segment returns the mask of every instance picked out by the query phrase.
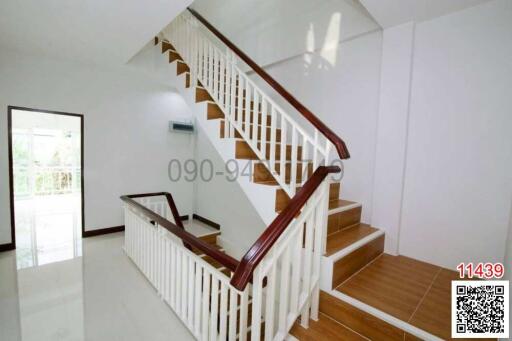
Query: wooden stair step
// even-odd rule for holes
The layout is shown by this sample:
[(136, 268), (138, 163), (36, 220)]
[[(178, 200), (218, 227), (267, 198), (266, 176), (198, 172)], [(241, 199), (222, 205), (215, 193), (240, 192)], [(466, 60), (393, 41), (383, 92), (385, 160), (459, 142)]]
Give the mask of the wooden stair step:
[(209, 101), (213, 102), (213, 98), (210, 95), (206, 89), (202, 88), (196, 87), (196, 103), (202, 102), (205, 101)]
[(328, 234), (330, 234), (351, 226), (360, 223), (361, 219), (362, 209), (362, 205), (350, 201), (339, 199), (335, 199), (329, 201), (329, 208), (330, 212), (328, 218)]
[[(208, 103), (207, 106), (207, 118), (208, 120), (217, 119), (224, 119), (225, 115), (221, 108), (218, 105), (214, 103)], [(209, 95), (207, 91), (206, 90), (197, 88), (196, 91), (196, 97), (199, 90), (199, 92), (205, 92)]]
[[(220, 136), (221, 138), (225, 138), (226, 134), (225, 133), (225, 123), (224, 116), (220, 117), (214, 117), (216, 118), (220, 118), (223, 120), (222, 121), (220, 125)], [(263, 128), (261, 124), (258, 124), (256, 129), (257, 133), (257, 139), (260, 140), (262, 134)], [(276, 129), (276, 142), (280, 142), (281, 140), (281, 129)], [(271, 132), (271, 128), (267, 126), (266, 129), (266, 136), (267, 142), (270, 137)], [(254, 133), (253, 130), (253, 124), (249, 124), (250, 129), (250, 133), (249, 134), (250, 138), (252, 138)], [(235, 138), (242, 138), (241, 134), (235, 128)], [(242, 129), (245, 129), (246, 124), (244, 122), (242, 125)], [(215, 115), (212, 112), (212, 116)], [(211, 104), (210, 102), (209, 105)], [(213, 109), (216, 110), (218, 109)]]
[(177, 61), (177, 75), (180, 75), (186, 72), (190, 72), (190, 68), (189, 67), (185, 62), (181, 61)]
[(219, 231), (217, 232), (210, 233), (206, 235), (199, 236), (199, 240), (200, 239), (212, 245), (217, 245), (217, 236), (218, 236), (222, 233)]
[(175, 52), (175, 49), (172, 44), (171, 44), (167, 41), (162, 41), (161, 48), (161, 52), (164, 53), (169, 50), (174, 50)]
[(398, 340), (404, 340), (404, 332), (400, 329), (382, 320), (375, 316), (361, 310), (321, 290), (320, 295), (320, 313), (326, 315), (332, 319), (341, 323), (369, 340), (381, 340), (385, 341)]
[[(236, 143), (235, 158), (239, 159), (260, 160), (246, 141), (242, 140), (237, 140)], [(286, 145), (285, 150), (285, 157), (288, 162), (291, 158), (292, 152), (292, 145)], [(276, 143), (275, 152), (275, 158), (280, 160), (281, 156), (281, 144)], [(302, 147), (298, 145), (297, 150), (297, 157), (300, 161), (302, 153)], [(266, 143), (266, 154), (269, 155), (270, 153), (270, 147), (271, 147), (270, 143)], [(256, 145), (260, 148), (260, 142)]]
[(170, 50), (169, 51), (169, 63), (171, 63), (175, 61), (181, 61), (179, 62), (185, 63), (182, 57), (176, 51)]
[[(384, 250), (384, 241), (385, 237), (382, 233), (380, 236), (366, 243), (360, 247), (345, 255), (341, 258), (335, 261), (333, 265), (332, 280), (332, 287), (336, 287), (345, 281), (382, 254)], [(335, 241), (331, 240), (331, 248), (327, 254), (328, 256), (336, 252), (338, 247), (341, 247), (337, 250), (342, 250), (344, 239), (339, 239)], [(358, 233), (363, 234), (368, 232), (368, 237), (374, 230), (359, 230), (349, 231), (351, 234), (351, 238), (359, 240)]]
[(340, 182), (334, 182), (336, 183), (331, 183), (329, 193), (329, 201), (340, 198), (341, 184)]
[(358, 341), (369, 340), (356, 333), (339, 322), (320, 312), (318, 321), (310, 320), (308, 329), (303, 328), (297, 321), (290, 331), (290, 334), (301, 341), (326, 341), (335, 340)]
[(338, 251), (343, 249), (352, 244), (379, 230), (367, 224), (360, 223), (347, 228), (328, 235), (327, 238), (326, 252), (326, 256), (332, 255)]
[[(278, 185), (277, 181), (269, 170), (266, 163), (260, 162), (259, 163), (255, 163), (253, 171), (253, 182), (258, 183), (264, 183), (270, 185)], [(308, 162), (307, 167), (307, 174), (304, 174), (303, 175), (303, 170), (306, 171), (304, 162), (298, 162), (297, 165), (296, 175), (297, 183), (300, 183), (305, 175), (307, 179), (312, 174), (313, 170), (312, 162)], [(290, 183), (291, 171), (291, 162), (287, 162), (285, 165), (285, 175), (286, 183)], [(280, 174), (280, 163), (276, 163), (274, 168), (277, 173)]]
[[(290, 198), (286, 192), (282, 189), (277, 189), (276, 192), (276, 203), (275, 208), (276, 212), (279, 212), (283, 210), (289, 202)], [(339, 193), (340, 184), (338, 183), (331, 183), (330, 186), (330, 193)], [(301, 187), (298, 186), (296, 189), (298, 191)]]

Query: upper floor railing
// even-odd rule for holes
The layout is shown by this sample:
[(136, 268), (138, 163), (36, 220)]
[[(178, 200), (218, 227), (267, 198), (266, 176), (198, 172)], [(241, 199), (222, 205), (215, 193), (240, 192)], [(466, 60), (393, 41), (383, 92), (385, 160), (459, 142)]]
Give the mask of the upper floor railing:
[(24, 165), (14, 165), (15, 182), (14, 185), (14, 194), (17, 198), (28, 197), (35, 195), (51, 195), (76, 193), (80, 192), (81, 182), (81, 168), (76, 166), (46, 166)]

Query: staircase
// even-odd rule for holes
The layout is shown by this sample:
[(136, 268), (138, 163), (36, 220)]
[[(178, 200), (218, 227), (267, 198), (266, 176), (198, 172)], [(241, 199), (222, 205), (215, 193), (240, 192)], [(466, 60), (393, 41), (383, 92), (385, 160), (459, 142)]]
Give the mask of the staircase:
[[(420, 327), (408, 324), (389, 314), (380, 315), (378, 304), (366, 304), (352, 284), (383, 259), (406, 261), (384, 254), (384, 232), (361, 222), (362, 204), (341, 199), (341, 183), (332, 177), (341, 170), (329, 165), (335, 152), (341, 160), (349, 157), (344, 142), (225, 37), (192, 9), (178, 17), (155, 40), (155, 48), (170, 80), (181, 93), (194, 113), (197, 121), (225, 162), (235, 159), (240, 170), (250, 166), (251, 177), (238, 177), (237, 181), (268, 227), (240, 261), (229, 255), (217, 242), (218, 234), (199, 237), (186, 232), (169, 194), (149, 195), (161, 199), (157, 206), (141, 199), (147, 195), (125, 196), (126, 252), (152, 283), (157, 291), (188, 327), (196, 339), (263, 340), (281, 340), (294, 337), (303, 340), (335, 339), (352, 340), (368, 340), (439, 339)], [(250, 67), (291, 104), (310, 124), (306, 127), (286, 112), (259, 88), (240, 68)], [(163, 199), (167, 195), (167, 209)]]

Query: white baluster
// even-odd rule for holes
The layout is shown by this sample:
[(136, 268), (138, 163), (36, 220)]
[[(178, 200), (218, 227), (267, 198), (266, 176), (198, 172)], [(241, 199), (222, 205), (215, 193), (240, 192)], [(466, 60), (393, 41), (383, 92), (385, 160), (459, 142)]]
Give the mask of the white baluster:
[(329, 186), (329, 182), (327, 178), (319, 188), (322, 192), (320, 204), (318, 205), (316, 217), (315, 246), (315, 255), (313, 267), (313, 277), (316, 282), (314, 288), (309, 289), (312, 293), (311, 314), (311, 318), (318, 321), (319, 299), (319, 285), (321, 258), (324, 251), (324, 245), (326, 236), (328, 208)]
[(213, 93), (214, 85), (214, 78), (215, 80), (214, 73), (214, 65), (213, 46), (209, 41), (208, 45), (209, 49), (208, 54), (208, 70), (209, 68), (208, 75), (208, 84), (207, 89), (211, 92), (209, 93)]
[[(236, 102), (237, 78), (237, 74), (235, 70), (234, 62), (232, 62), (231, 69), (231, 91), (230, 112), (230, 116), (231, 122), (235, 122), (236, 120)], [(233, 124), (230, 124), (229, 135), (231, 138), (235, 137), (234, 126)]]
[(227, 304), (228, 306), (228, 292), (226, 284), (220, 282), (221, 287), (220, 300), (220, 318), (219, 335), (219, 339), (222, 340), (226, 340), (227, 332), (227, 325), (228, 309)]
[(307, 180), (308, 179), (309, 165), (309, 143), (305, 136), (303, 134), (302, 136), (302, 141), (303, 139), (302, 148), (302, 153), (301, 172), (301, 186), (303, 186)]
[[(304, 254), (303, 287), (302, 291), (303, 295), (307, 297), (309, 293), (311, 274), (313, 247), (314, 223), (314, 214), (309, 214), (306, 221), (305, 233), (306, 231)], [(309, 324), (309, 301), (308, 299), (306, 305), (303, 309), (301, 320), (301, 324), (304, 328), (308, 328)]]
[(216, 48), (214, 48), (213, 51), (213, 97), (218, 103), (219, 101), (219, 94), (218, 90), (219, 84), (219, 63), (218, 52)]
[[(231, 122), (235, 122), (236, 121), (235, 114), (237, 86), (237, 82), (238, 74), (236, 70), (235, 58), (233, 53), (230, 53), (231, 59), (230, 57), (231, 77), (231, 106), (230, 110), (231, 114)], [(230, 124), (230, 131), (229, 136), (231, 137), (235, 137), (235, 133), (234, 126), (233, 124)]]
[(291, 247), (293, 255), (292, 260), (291, 290), (290, 297), (290, 311), (294, 316), (298, 316), (299, 300), (299, 294), (301, 278), (300, 279), (301, 271), (301, 258), (303, 238), (303, 228), (299, 228), (291, 239)]
[(263, 96), (262, 95), (261, 102), (261, 124), (260, 128), (261, 134), (260, 138), (261, 144), (262, 146), (266, 146), (262, 149), (263, 151), (263, 160), (267, 160), (269, 154), (267, 151), (267, 146), (266, 148), (267, 142), (267, 102)]
[(318, 155), (318, 147), (319, 133), (317, 129), (316, 128), (314, 134), (313, 153), (313, 169), (316, 170), (319, 164)]
[(189, 274), (187, 286), (188, 288), (188, 301), (187, 308), (188, 312), (187, 316), (188, 326), (192, 331), (194, 327), (194, 311), (195, 305), (194, 301), (195, 293), (195, 282), (194, 277), (195, 271), (195, 263), (193, 258), (189, 256), (188, 272)]
[(287, 158), (286, 156), (287, 152), (286, 148), (287, 144), (287, 124), (285, 116), (281, 114), (281, 131), (280, 154), (280, 172), (279, 177), (283, 184), (287, 183), (286, 182), (286, 171), (285, 173), (286, 168)]
[(292, 142), (291, 146), (292, 150), (291, 149), (290, 168), (290, 187), (291, 191), (290, 193), (292, 197), (295, 193), (296, 189), (297, 169), (297, 165), (298, 159), (300, 156), (298, 152), (299, 147), (297, 142), (298, 136), (297, 128), (296, 130), (294, 126), (294, 128), (292, 128)]
[(182, 259), (182, 273), (181, 278), (182, 282), (181, 287), (181, 317), (185, 322), (187, 317), (188, 303), (188, 298), (187, 294), (188, 288), (188, 267), (187, 254), (180, 248)]
[[(256, 87), (254, 87), (254, 95), (252, 107), (253, 112), (253, 116), (252, 123), (253, 121), (252, 130), (253, 131), (249, 130), (249, 134), (251, 138), (251, 144), (252, 144), (254, 148), (258, 148), (258, 143), (257, 145), (258, 137), (258, 133), (259, 115), (260, 117), (259, 110), (259, 95)], [(265, 147), (262, 143), (259, 147), (259, 151), (265, 152)]]
[(261, 322), (261, 316), (263, 296), (263, 278), (262, 267), (264, 263), (260, 263), (260, 264), (255, 270), (253, 274), (253, 285), (252, 308), (251, 336), (251, 341), (259, 341), (261, 332), (260, 326)]
[(203, 272), (203, 268), (196, 262), (195, 282), (194, 315), (194, 334), (199, 336), (201, 328), (201, 314), (202, 294), (201, 290), (202, 288)]
[(230, 118), (231, 108), (231, 87), (232, 83), (231, 79), (232, 75), (232, 69), (230, 65), (230, 61), (229, 54), (226, 54), (226, 58), (225, 71), (226, 75), (225, 82), (225, 90), (223, 86), (224, 96), (224, 108), (225, 118), (224, 122), (225, 126), (224, 131), (226, 137), (230, 137), (230, 129), (227, 129), (226, 123), (230, 122)]
[(265, 315), (265, 340), (272, 340), (274, 335), (275, 304), (276, 298), (275, 292), (276, 288), (276, 271), (277, 265), (274, 258), (273, 263), (267, 276), (267, 288), (266, 292)]
[(218, 301), (219, 295), (218, 284), (218, 280), (212, 275), (211, 291), (211, 295), (210, 300), (211, 300), (210, 323), (210, 341), (217, 341), (217, 337), (218, 337), (217, 333), (218, 311)]
[(219, 59), (219, 69), (220, 67), (219, 76), (219, 103), (224, 113), (226, 111), (225, 93), (226, 75), (225, 62), (223, 57), (221, 56)]
[(210, 295), (210, 275), (209, 271), (205, 267), (203, 278), (203, 288), (202, 311), (202, 340), (205, 341), (209, 339), (209, 320), (208, 315), (209, 317)]
[(176, 247), (176, 303), (175, 310), (177, 314), (177, 315), (181, 317), (183, 313), (182, 306), (183, 308), (182, 302), (183, 298), (182, 283), (182, 268), (183, 264), (182, 259), (182, 253), (180, 249)]
[(289, 290), (288, 292), (290, 276), (289, 278), (290, 262), (290, 250), (287, 246), (281, 259), (281, 275), (280, 279), (279, 300), (278, 326), (279, 333), (282, 335), (286, 335), (288, 331), (287, 328), (288, 302)]
[(178, 280), (177, 275), (178, 271), (177, 260), (177, 251), (174, 243), (171, 243), (171, 272), (172, 276), (171, 281), (171, 289), (170, 287), (171, 295), (170, 306), (176, 311), (176, 307), (178, 306), (177, 301), (176, 293), (178, 288)]
[(270, 152), (270, 171), (272, 174), (276, 174), (277, 170), (275, 161), (276, 161), (275, 157), (277, 134), (276, 124), (277, 120), (277, 113), (274, 106), (272, 106), (271, 111), (271, 123)]
[(229, 306), (230, 306), (229, 311), (229, 340), (235, 340), (237, 331), (237, 326), (238, 304), (238, 295), (235, 289), (231, 287), (230, 291)]
[(245, 86), (243, 79), (239, 73), (238, 95), (237, 113), (236, 115), (239, 129), (241, 129), (240, 131), (242, 134), (243, 126), (242, 124), (243, 120), (243, 94)]
[[(246, 135), (246, 141), (250, 146), (250, 142), (251, 114), (251, 86), (249, 82), (245, 82), (245, 96), (243, 96), (243, 97), (245, 101), (245, 121), (244, 132)], [(255, 115), (255, 113), (252, 114)]]
[(247, 334), (248, 330), (247, 329), (248, 307), (248, 291), (247, 289), (242, 293), (241, 297), (240, 310), (240, 321), (239, 336), (239, 340), (241, 341), (245, 341), (247, 338)]

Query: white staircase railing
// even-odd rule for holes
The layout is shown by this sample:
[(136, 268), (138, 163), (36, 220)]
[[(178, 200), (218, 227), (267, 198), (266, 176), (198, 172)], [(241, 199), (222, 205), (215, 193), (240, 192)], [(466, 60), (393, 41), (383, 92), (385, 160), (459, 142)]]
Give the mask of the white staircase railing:
[[(125, 251), (155, 288), (161, 297), (172, 309), (198, 340), (235, 340), (239, 334), (242, 341), (248, 332), (247, 317), (250, 287), (243, 291), (239, 291), (229, 285), (230, 278), (184, 246), (183, 241), (158, 224), (153, 224), (149, 218), (139, 213), (129, 205), (125, 205)], [(237, 321), (239, 311), (240, 321)]]
[(299, 316), (303, 326), (307, 327), (309, 318), (318, 319), (320, 264), (324, 248), (326, 226), (329, 184), (327, 178), (323, 177), (318, 186), (303, 205), (299, 214), (291, 212), (293, 219), (275, 241), (252, 272), (252, 284), (247, 281), (241, 291), (231, 283), (243, 262), (238, 264), (232, 278), (206, 261), (205, 257), (187, 248), (177, 232), (179, 228), (165, 217), (172, 219), (172, 214), (166, 207), (165, 198), (147, 200), (123, 198), (125, 202), (125, 251), (155, 288), (161, 297), (172, 309), (198, 340), (245, 340), (249, 338), (253, 341), (266, 340), (283, 340)]
[[(173, 21), (164, 33), (190, 68), (191, 84), (195, 86), (198, 80), (225, 114), (225, 131), (228, 137), (235, 137), (235, 128), (258, 157), (266, 166), (280, 186), (291, 197), (295, 194), (297, 185), (303, 185), (308, 177), (308, 165), (312, 164), (313, 170), (322, 165), (327, 165), (333, 144), (314, 126), (310, 133), (288, 114), (237, 66), (237, 60), (234, 53), (221, 42), (211, 40), (206, 28), (191, 14), (185, 11)], [(301, 181), (297, 183), (298, 175), (298, 168)]]

